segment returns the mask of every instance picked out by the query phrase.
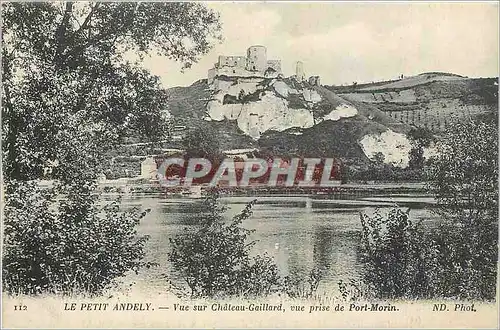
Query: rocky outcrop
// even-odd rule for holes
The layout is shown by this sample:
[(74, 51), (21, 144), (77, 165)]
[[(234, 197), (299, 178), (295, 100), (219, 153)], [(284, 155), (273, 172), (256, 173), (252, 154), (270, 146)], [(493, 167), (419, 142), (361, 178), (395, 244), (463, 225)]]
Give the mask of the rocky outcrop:
[(242, 131), (256, 140), (265, 132), (270, 130), (277, 131), (284, 131), (291, 128), (309, 128), (324, 120), (337, 120), (341, 118), (355, 116), (358, 112), (353, 106), (346, 104), (341, 104), (323, 117), (315, 118), (314, 111), (317, 104), (322, 101), (321, 95), (315, 90), (306, 86), (300, 89), (290, 86), (283, 79), (266, 79), (239, 77), (232, 79), (225, 78), (221, 81), (216, 77), (213, 84), (218, 88), (212, 93), (212, 97), (207, 104), (207, 112), (206, 121), (235, 120)]

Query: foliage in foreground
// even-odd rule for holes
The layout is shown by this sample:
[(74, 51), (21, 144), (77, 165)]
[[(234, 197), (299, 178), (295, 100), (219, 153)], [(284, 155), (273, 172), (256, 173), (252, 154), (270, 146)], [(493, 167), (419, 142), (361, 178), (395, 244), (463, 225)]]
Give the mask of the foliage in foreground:
[(436, 197), (438, 213), (442, 216), (443, 222), (438, 232), (440, 236), (436, 238), (444, 268), (443, 277), (447, 273), (451, 274), (450, 281), (447, 285), (447, 291), (454, 295), (485, 299), (494, 299), (496, 286), (498, 253), (498, 115), (491, 115), (479, 120), (472, 120), (458, 123), (450, 127), (443, 141), (439, 146), (439, 155), (433, 162), (429, 175), (431, 189)]
[(169, 255), (169, 259), (190, 288), (192, 297), (262, 296), (266, 296), (276, 291), (281, 282), (277, 267), (268, 255), (250, 257), (250, 251), (255, 241), (247, 242), (248, 237), (253, 231), (242, 228), (241, 223), (252, 215), (251, 209), (255, 201), (248, 204), (243, 211), (228, 222), (224, 220), (223, 214), (227, 208), (218, 203), (218, 196), (216, 192), (209, 195), (204, 202), (205, 212), (199, 216), (199, 229), (194, 232), (188, 231), (171, 239), (172, 251)]
[(4, 173), (7, 177), (19, 180), (31, 180), (44, 176), (44, 168), (51, 164), (56, 164), (53, 174), (61, 178), (65, 169), (77, 170), (83, 160), (95, 167), (100, 165), (104, 153), (131, 135), (153, 141), (160, 140), (167, 135), (166, 98), (158, 78), (127, 58), (132, 51), (139, 57), (155, 52), (182, 63), (188, 67), (209, 51), (219, 35), (220, 27), (217, 14), (202, 4), (194, 3), (162, 3), (44, 2), (40, 3), (7, 3), (2, 6), (2, 119)]
[(428, 299), (445, 298), (490, 300), (495, 298), (496, 274), (494, 270), (496, 263), (483, 254), (471, 254), (471, 246), (476, 244), (471, 238), (471, 233), (445, 223), (438, 225), (435, 229), (424, 228), (421, 222), (414, 223), (410, 220), (409, 212), (405, 212), (400, 209), (393, 209), (384, 217), (377, 211), (372, 217), (362, 214), (361, 219), (363, 229), (362, 242), (360, 249), (360, 256), (364, 266), (362, 277), (362, 281), (365, 286), (363, 294), (382, 299)]
[[(102, 172), (106, 152), (131, 137), (157, 141), (167, 137), (166, 94), (161, 90), (160, 79), (130, 60), (130, 51), (141, 57), (154, 51), (171, 59), (181, 61), (185, 69), (210, 50), (220, 33), (219, 14), (199, 3), (63, 2), (11, 3), (2, 4), (2, 165), (5, 194), (5, 223), (3, 256), (3, 287), (6, 292), (32, 294), (44, 292), (67, 293), (83, 291), (90, 294), (99, 293), (127, 271), (139, 267), (145, 238), (137, 236), (134, 228), (144, 212), (121, 212), (117, 203), (99, 208), (94, 188), (97, 175)], [(54, 180), (55, 190), (41, 189), (38, 185), (41, 179)]]
[(427, 283), (425, 263), (428, 259), (426, 243), (423, 239), (423, 231), (421, 225), (412, 223), (409, 218), (408, 213), (398, 209), (392, 209), (385, 218), (377, 211), (372, 218), (365, 214), (361, 214), (362, 233), (361, 258), (365, 266), (364, 281), (376, 296), (382, 298), (414, 297), (427, 296)]
[(139, 221), (147, 213), (136, 210), (120, 211), (118, 201), (101, 207), (96, 204), (95, 187), (75, 185), (68, 187), (40, 188), (36, 182), (9, 182), (6, 189), (10, 194), (5, 207), (3, 263), (3, 290), (11, 294), (36, 294), (45, 293), (68, 294), (86, 293), (91, 295), (100, 293), (114, 284), (116, 279), (131, 269), (135, 270), (147, 264), (142, 263), (143, 249), (147, 236), (138, 237), (135, 228)]
[(434, 159), (429, 173), (430, 187), (436, 196), (437, 204), (436, 212), (441, 216), (440, 223), (433, 228), (424, 228), (421, 223), (412, 223), (409, 218), (409, 214), (398, 209), (391, 210), (386, 217), (381, 216), (377, 211), (373, 217), (361, 215), (363, 234), (361, 254), (365, 267), (363, 279), (375, 296), (381, 298), (437, 298), (446, 297), (464, 299), (493, 300), (496, 294), (498, 246), (498, 129), (495, 120), (461, 122), (451, 127), (439, 146), (439, 156)]
[(452, 127), (439, 146), (440, 152), (438, 157), (433, 160), (429, 175), (432, 190), (436, 196), (437, 206), (436, 212), (441, 216), (441, 222), (434, 228), (423, 228), (422, 223), (412, 223), (409, 218), (409, 214), (398, 209), (391, 210), (385, 218), (377, 212), (373, 217), (361, 215), (361, 221), (363, 229), (361, 256), (365, 266), (364, 281), (377, 298), (440, 298), (445, 297), (465, 299), (493, 300), (496, 295), (498, 248), (498, 128), (495, 120), (484, 122), (474, 121), (459, 123)]

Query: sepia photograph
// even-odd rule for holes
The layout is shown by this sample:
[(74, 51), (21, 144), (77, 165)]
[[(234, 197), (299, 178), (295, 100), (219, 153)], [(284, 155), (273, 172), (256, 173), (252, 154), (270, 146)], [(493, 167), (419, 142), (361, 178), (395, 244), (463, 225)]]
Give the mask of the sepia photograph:
[(498, 218), (499, 1), (446, 2), (442, 1), (132, 1), (1, 1), (1, 119), (2, 131), (1, 230), (2, 328), (164, 328), (433, 328), (498, 329), (500, 300)]

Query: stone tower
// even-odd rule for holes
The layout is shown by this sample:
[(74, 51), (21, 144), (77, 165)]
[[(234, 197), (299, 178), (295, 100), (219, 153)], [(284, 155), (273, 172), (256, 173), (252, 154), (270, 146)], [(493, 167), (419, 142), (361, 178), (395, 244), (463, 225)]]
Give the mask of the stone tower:
[(296, 64), (296, 79), (299, 81), (303, 81), (305, 78), (304, 70), (303, 66), (303, 62), (299, 61), (297, 61)]
[(255, 71), (264, 72), (267, 68), (267, 51), (265, 46), (255, 45), (248, 48), (247, 53), (247, 70), (251, 71)]

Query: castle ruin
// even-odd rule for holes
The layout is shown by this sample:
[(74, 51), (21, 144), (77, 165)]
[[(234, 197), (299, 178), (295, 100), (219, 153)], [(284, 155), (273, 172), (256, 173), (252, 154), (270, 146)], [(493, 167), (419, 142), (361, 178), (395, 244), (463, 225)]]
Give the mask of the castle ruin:
[(296, 63), (296, 80), (300, 82), (305, 80), (305, 75), (304, 70), (303, 63), (304, 62), (298, 61)]
[[(213, 83), (217, 84), (216, 77), (220, 76), (250, 78), (275, 78), (282, 77), (282, 72), (281, 61), (276, 59), (267, 60), (267, 47), (260, 45), (254, 45), (247, 48), (246, 56), (236, 55), (232, 56), (220, 55), (217, 61), (212, 68), (208, 70), (207, 81), (211, 88), (216, 88)], [(305, 74), (303, 61), (296, 61), (295, 74), (292, 78), (299, 82), (308, 81)], [(313, 85), (320, 85), (319, 76), (314, 76), (309, 78), (309, 82)]]
[(208, 71), (208, 83), (211, 84), (216, 76), (220, 75), (249, 77), (253, 76), (262, 77), (276, 77), (282, 73), (281, 68), (281, 60), (267, 60), (267, 50), (265, 46), (255, 45), (248, 48), (246, 56), (228, 56), (220, 55), (217, 62), (213, 65), (215, 66)]
[(310, 85), (316, 86), (320, 86), (321, 85), (320, 80), (320, 76), (316, 76), (318, 75), (309, 77), (308, 81)]

